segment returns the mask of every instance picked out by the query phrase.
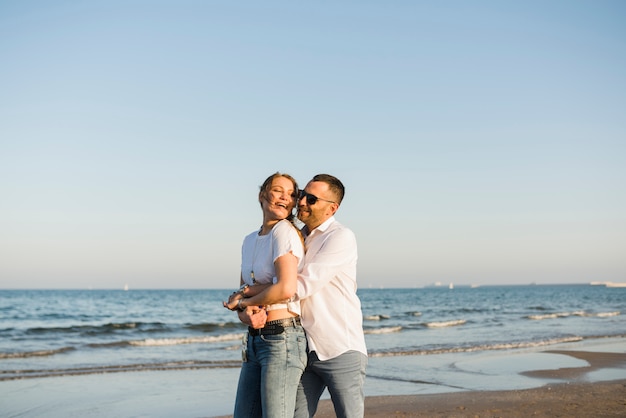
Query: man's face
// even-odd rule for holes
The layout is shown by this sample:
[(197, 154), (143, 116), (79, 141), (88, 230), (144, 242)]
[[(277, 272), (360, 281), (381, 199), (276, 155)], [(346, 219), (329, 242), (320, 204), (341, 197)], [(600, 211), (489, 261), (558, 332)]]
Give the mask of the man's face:
[[(331, 192), (327, 183), (312, 181), (307, 184), (304, 190), (305, 195), (298, 199), (298, 218), (311, 230), (315, 228), (331, 217), (336, 211), (338, 206), (335, 202), (336, 198)], [(316, 200), (315, 203), (311, 203), (312, 200)]]

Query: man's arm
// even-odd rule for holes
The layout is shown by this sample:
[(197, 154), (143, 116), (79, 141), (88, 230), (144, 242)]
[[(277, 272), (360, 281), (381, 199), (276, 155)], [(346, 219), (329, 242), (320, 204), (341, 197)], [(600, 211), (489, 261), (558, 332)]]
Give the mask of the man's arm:
[(267, 313), (265, 309), (255, 306), (251, 306), (242, 311), (238, 311), (238, 315), (241, 322), (255, 329), (264, 328), (267, 318)]

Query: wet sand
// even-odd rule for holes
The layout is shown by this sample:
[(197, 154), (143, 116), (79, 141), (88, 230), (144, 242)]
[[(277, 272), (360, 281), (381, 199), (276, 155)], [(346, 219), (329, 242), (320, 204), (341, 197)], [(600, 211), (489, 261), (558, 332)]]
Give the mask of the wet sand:
[[(547, 386), (533, 389), (506, 391), (459, 392), (447, 394), (414, 395), (367, 397), (365, 403), (365, 418), (414, 417), (474, 417), (479, 418), (508, 417), (512, 418), (543, 417), (626, 417), (626, 379), (618, 381), (587, 383), (567, 383)], [(315, 416), (319, 418), (328, 418), (335, 417), (330, 400), (323, 400)]]
[[(541, 417), (626, 417), (626, 353), (556, 350), (547, 353), (566, 355), (585, 361), (587, 365), (579, 367), (569, 367), (546, 370), (535, 370), (521, 373), (532, 377), (552, 380), (562, 380), (562, 383), (551, 383), (541, 387), (521, 390), (491, 391), (470, 391), (434, 394), (387, 396), (368, 396), (365, 402), (365, 418), (411, 417), (463, 417), (481, 418), (508, 417), (512, 418)], [(617, 370), (623, 379), (604, 381), (587, 381), (591, 373), (608, 369)], [(330, 418), (335, 417), (330, 400), (322, 400), (315, 418)]]
[[(531, 389), (503, 391), (476, 391), (426, 395), (370, 397), (366, 398), (366, 418), (397, 417), (520, 417), (626, 417), (626, 353), (555, 350), (545, 352), (570, 356), (587, 362), (589, 366), (527, 371), (521, 374), (533, 377), (549, 379), (561, 379), (565, 382)], [(589, 373), (605, 369), (617, 369), (624, 368), (624, 379), (606, 382), (586, 382), (585, 378)], [(335, 416), (330, 401), (323, 401), (315, 417), (323, 418)]]

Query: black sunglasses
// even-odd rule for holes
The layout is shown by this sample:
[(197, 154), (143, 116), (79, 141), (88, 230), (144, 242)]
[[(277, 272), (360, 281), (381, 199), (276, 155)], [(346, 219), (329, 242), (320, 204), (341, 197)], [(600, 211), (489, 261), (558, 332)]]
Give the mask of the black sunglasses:
[(313, 205), (319, 200), (331, 203), (336, 203), (336, 202), (320, 198), (312, 194), (308, 193), (303, 190), (301, 190), (299, 194), (299, 196), (298, 201), (302, 199), (304, 197), (306, 197), (306, 201), (309, 206)]

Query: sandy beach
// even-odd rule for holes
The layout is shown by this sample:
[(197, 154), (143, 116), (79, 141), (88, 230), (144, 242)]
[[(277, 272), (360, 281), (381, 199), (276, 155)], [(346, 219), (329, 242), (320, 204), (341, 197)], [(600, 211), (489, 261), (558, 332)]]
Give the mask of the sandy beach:
[[(582, 366), (532, 370), (522, 374), (538, 378), (563, 381), (531, 389), (515, 390), (469, 391), (448, 393), (408, 395), (367, 396), (365, 403), (365, 418), (411, 417), (464, 417), (483, 418), (506, 417), (518, 418), (537, 417), (626, 417), (626, 353), (618, 353), (566, 350), (553, 350), (543, 352), (568, 356), (587, 362)], [(329, 399), (323, 399), (320, 404), (316, 417), (321, 418), (332, 418), (336, 416)], [(623, 375), (623, 379), (603, 381), (588, 381), (594, 372), (599, 376), (610, 370), (616, 372), (613, 376)]]
[[(370, 418), (409, 417), (474, 417), (478, 418), (509, 417), (515, 418), (540, 417), (626, 417), (626, 379), (618, 381), (587, 383), (566, 383), (525, 390), (467, 392), (444, 394), (367, 397), (365, 405), (365, 417)], [(335, 417), (331, 402), (324, 399), (315, 417), (324, 418)]]
[[(626, 353), (615, 353), (566, 350), (552, 350), (544, 352), (569, 356), (585, 361), (589, 364), (581, 367), (568, 367), (528, 371), (522, 374), (547, 379), (562, 379), (565, 383), (549, 384), (534, 389), (500, 391), (474, 391), (443, 394), (366, 397), (366, 417), (371, 418), (396, 417), (520, 417), (626, 417)], [(621, 369), (625, 379), (591, 382), (586, 380), (590, 373)], [(330, 401), (324, 400), (315, 417), (324, 418), (335, 417)]]

